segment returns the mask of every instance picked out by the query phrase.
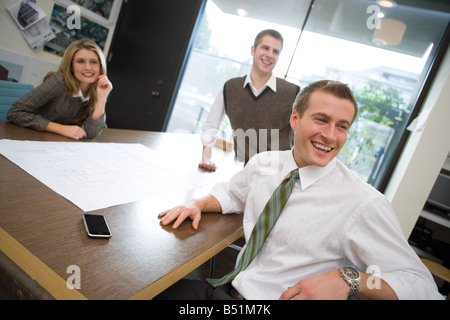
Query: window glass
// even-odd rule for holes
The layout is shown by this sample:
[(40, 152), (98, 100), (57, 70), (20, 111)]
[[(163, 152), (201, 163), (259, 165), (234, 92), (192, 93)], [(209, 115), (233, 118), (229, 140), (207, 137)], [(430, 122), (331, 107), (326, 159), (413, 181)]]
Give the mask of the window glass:
[[(299, 38), (301, 28), (311, 1), (281, 1), (277, 2), (265, 0), (249, 1), (219, 0), (207, 2), (194, 43), (174, 105), (172, 113), (166, 131), (198, 132), (210, 109), (216, 97), (220, 93), (225, 82), (231, 78), (245, 75), (250, 72), (252, 63), (251, 48), (258, 33), (265, 29), (274, 29), (280, 32), (284, 39), (284, 46), (274, 72), (279, 77), (284, 78), (286, 74)], [(226, 118), (224, 124), (224, 129), (228, 128)], [(266, 20), (259, 19), (263, 15)], [(285, 23), (278, 23), (281, 19)]]
[[(347, 83), (353, 91), (358, 102), (359, 115), (352, 127), (346, 145), (337, 157), (366, 181), (377, 187), (381, 181), (411, 114), (449, 21), (449, 5), (438, 1), (415, 1), (413, 6), (407, 1), (398, 1), (391, 7), (385, 7), (372, 0), (316, 0), (310, 8), (311, 2), (288, 0), (273, 2), (265, 1), (256, 1), (208, 0), (199, 30), (174, 107), (167, 131), (183, 130), (197, 133), (216, 96), (222, 89), (224, 82), (230, 78), (244, 75), (250, 71), (252, 59), (250, 48), (257, 33), (263, 29), (274, 28), (283, 34), (285, 44), (276, 68), (274, 70), (275, 75), (304, 87), (310, 82), (322, 79), (332, 79)], [(239, 16), (237, 8), (245, 8), (246, 14)], [(230, 132), (226, 119), (221, 127)]]

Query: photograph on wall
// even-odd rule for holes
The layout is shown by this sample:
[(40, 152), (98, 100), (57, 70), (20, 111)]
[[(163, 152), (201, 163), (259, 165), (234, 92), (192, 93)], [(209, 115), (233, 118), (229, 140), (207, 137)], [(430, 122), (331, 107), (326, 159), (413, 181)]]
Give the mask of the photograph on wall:
[(72, 12), (67, 13), (67, 8), (59, 5), (55, 3), (52, 12), (50, 19), (50, 26), (55, 34), (56, 36), (53, 40), (47, 43), (44, 47), (44, 51), (50, 52), (60, 56), (63, 56), (65, 50), (70, 43), (76, 40), (83, 39), (89, 39), (95, 42), (103, 51), (104, 49), (109, 30), (109, 29), (83, 16), (80, 17), (80, 28), (74, 28), (70, 29), (67, 25), (67, 21), (70, 20), (73, 14)]
[(15, 3), (7, 8), (11, 16), (20, 30), (20, 31), (32, 49), (40, 47), (54, 38), (55, 36), (47, 21), (44, 19), (46, 15), (44, 11), (36, 4), (35, 0), (22, 0)]
[(117, 18), (120, 7), (122, 0), (105, 0), (101, 1), (95, 0), (59, 0), (59, 2), (67, 6), (73, 5), (77, 5), (80, 7), (82, 14), (101, 23), (105, 24), (110, 25), (114, 24)]

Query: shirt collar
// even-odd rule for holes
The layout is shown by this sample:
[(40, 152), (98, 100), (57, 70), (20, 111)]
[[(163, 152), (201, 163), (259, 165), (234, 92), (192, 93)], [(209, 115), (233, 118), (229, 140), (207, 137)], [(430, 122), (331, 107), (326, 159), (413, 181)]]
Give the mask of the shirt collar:
[(273, 72), (268, 80), (260, 90), (257, 90), (255, 89), (251, 80), (250, 74), (247, 74), (243, 86), (244, 89), (248, 83), (249, 84), (250, 84), (252, 90), (261, 92), (267, 87), (269, 87), (272, 91), (276, 92), (276, 78)]
[[(300, 181), (302, 190), (307, 188), (323, 177), (327, 175), (335, 168), (336, 164), (336, 159), (334, 158), (324, 167), (318, 167), (320, 166), (311, 165), (298, 169), (299, 171)], [(282, 169), (282, 176), (284, 177), (288, 176), (291, 171), (298, 167), (295, 161), (293, 155), (293, 149), (292, 149), (289, 156)]]
[(77, 93), (72, 96), (76, 98), (79, 97), (82, 101), (83, 102), (89, 101), (90, 97), (89, 96), (85, 98), (82, 93), (81, 89), (79, 89), (78, 93)]

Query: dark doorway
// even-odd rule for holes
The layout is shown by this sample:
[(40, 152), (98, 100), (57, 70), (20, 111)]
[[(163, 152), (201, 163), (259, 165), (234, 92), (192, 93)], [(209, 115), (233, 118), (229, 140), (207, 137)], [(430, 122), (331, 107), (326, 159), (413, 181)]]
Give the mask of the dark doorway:
[(130, 0), (123, 3), (108, 59), (108, 75), (114, 87), (108, 99), (107, 110), (107, 123), (110, 128), (131, 129), (154, 131), (162, 131), (165, 120), (169, 112), (173, 94), (176, 89), (178, 81), (189, 47), (193, 31), (198, 17), (203, 7), (204, 0), (148, 0), (144, 1)]

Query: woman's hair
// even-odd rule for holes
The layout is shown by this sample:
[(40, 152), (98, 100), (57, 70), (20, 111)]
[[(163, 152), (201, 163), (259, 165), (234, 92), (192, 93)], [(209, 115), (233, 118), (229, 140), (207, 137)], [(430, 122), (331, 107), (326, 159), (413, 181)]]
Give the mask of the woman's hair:
[[(103, 53), (99, 46), (94, 42), (88, 39), (83, 39), (72, 42), (65, 51), (59, 67), (56, 72), (50, 72), (45, 76), (44, 81), (51, 75), (55, 73), (61, 74), (64, 78), (65, 83), (68, 89), (67, 93), (69, 96), (73, 96), (79, 92), (79, 80), (76, 79), (73, 73), (72, 65), (75, 54), (81, 49), (90, 50), (96, 54), (100, 63), (100, 75), (106, 75), (106, 61)], [(77, 121), (84, 120), (93, 110), (97, 101), (97, 81), (90, 86), (89, 91), (90, 100), (89, 101), (89, 106)]]
[(352, 123), (356, 117), (358, 112), (357, 103), (350, 89), (347, 85), (337, 81), (329, 80), (321, 80), (309, 84), (307, 87), (303, 88), (296, 98), (293, 105), (293, 109), (297, 111), (301, 118), (309, 105), (309, 100), (312, 93), (319, 90), (329, 93), (339, 98), (349, 100), (354, 106), (355, 111)]

